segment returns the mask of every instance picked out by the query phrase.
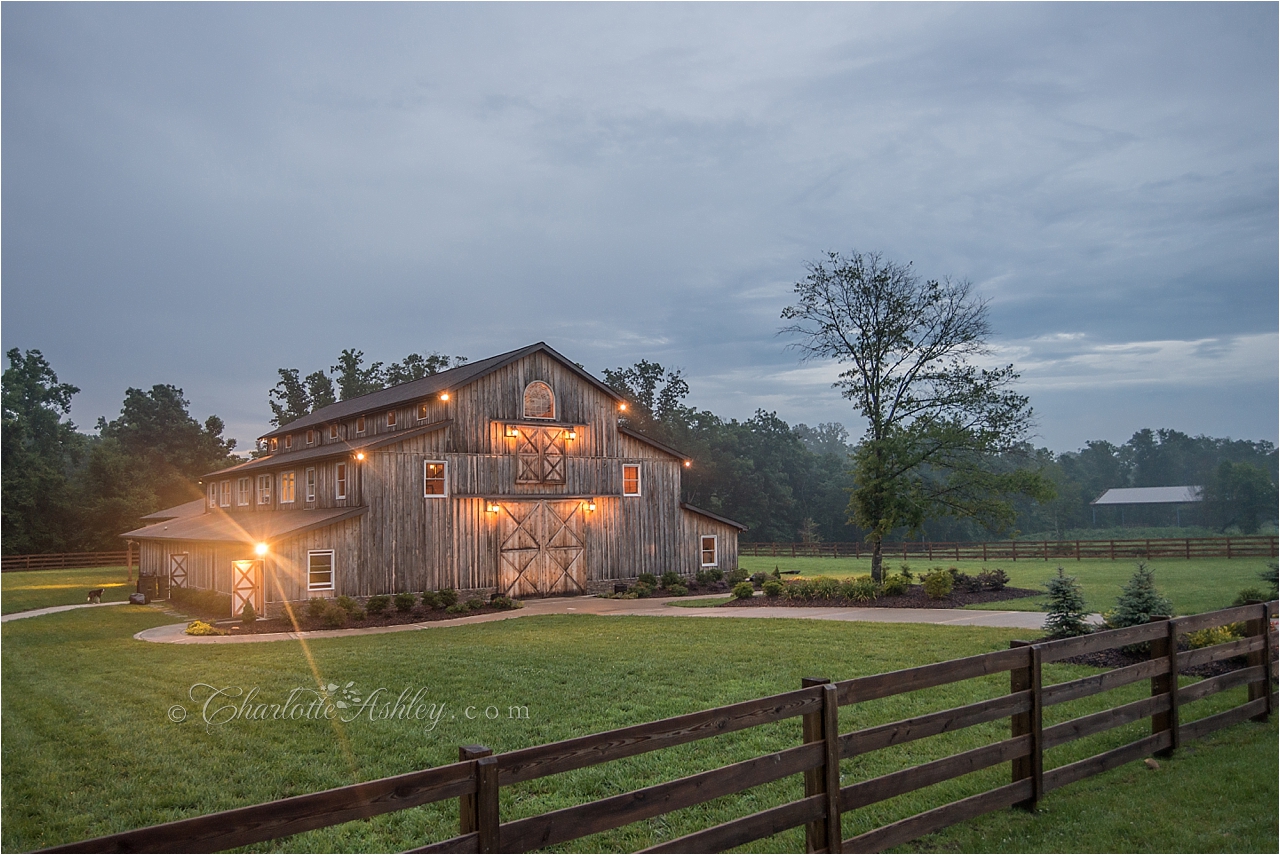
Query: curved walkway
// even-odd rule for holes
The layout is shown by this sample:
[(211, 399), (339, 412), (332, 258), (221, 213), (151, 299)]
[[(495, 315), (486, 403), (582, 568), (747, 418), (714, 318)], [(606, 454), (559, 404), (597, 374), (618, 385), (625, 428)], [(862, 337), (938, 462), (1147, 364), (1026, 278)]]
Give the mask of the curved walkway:
[(957, 609), (911, 609), (820, 607), (754, 607), (727, 609), (714, 607), (691, 607), (669, 606), (660, 597), (649, 600), (619, 600), (595, 597), (570, 597), (526, 601), (523, 609), (453, 619), (377, 627), (233, 636), (189, 636), (185, 634), (186, 623), (154, 627), (135, 634), (134, 639), (151, 642), (183, 644), (213, 644), (246, 643), (307, 639), (339, 638), (438, 628), (548, 614), (579, 614), (635, 616), (734, 618), (773, 618), (973, 626), (1037, 630), (1043, 627), (1046, 615), (1040, 612), (963, 610)]
[(0, 622), (6, 622), (17, 619), (33, 617), (79, 609), (104, 607), (111, 606), (128, 605), (127, 601), (120, 601), (116, 602), (75, 604), (41, 608), (11, 613), (0, 616)]

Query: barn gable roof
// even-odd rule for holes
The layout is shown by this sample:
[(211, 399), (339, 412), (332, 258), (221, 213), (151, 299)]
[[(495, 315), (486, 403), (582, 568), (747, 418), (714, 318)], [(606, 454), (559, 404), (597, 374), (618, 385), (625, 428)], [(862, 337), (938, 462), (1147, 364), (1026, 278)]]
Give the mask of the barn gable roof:
[(396, 444), (418, 436), (443, 429), (453, 423), (451, 418), (409, 430), (304, 449), (294, 452), (284, 452), (253, 459), (221, 470), (205, 474), (203, 478), (226, 477), (275, 466), (290, 465), (335, 457), (347, 457), (359, 451), (368, 451)]
[(562, 364), (565, 368), (618, 402), (623, 400), (618, 393), (542, 341), (512, 351), (443, 371), (433, 375), (373, 392), (324, 407), (259, 437), (264, 439), (350, 417), (385, 410), (446, 391), (461, 388), (518, 360), (538, 352), (544, 352)]
[(739, 531), (743, 531), (747, 530), (747, 526), (733, 520), (696, 507), (682, 501), (679, 506), (685, 511), (711, 519), (738, 529)]
[(619, 433), (649, 445), (659, 450), (685, 461), (689, 460), (688, 456), (673, 447), (660, 442), (639, 432), (620, 425), (618, 428)]
[(192, 517), (174, 519), (154, 524), (122, 534), (123, 538), (255, 543), (330, 525), (366, 513), (367, 508), (362, 507), (279, 511), (273, 513), (234, 515), (218, 510)]

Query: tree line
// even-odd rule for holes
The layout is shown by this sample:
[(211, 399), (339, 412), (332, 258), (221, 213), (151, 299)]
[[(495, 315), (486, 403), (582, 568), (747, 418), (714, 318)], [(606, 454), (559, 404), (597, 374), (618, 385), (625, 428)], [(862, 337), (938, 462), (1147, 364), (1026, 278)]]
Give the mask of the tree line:
[[(84, 433), (66, 418), (78, 387), (62, 382), (39, 350), (12, 350), (3, 377), (3, 552), (12, 554), (120, 548), (119, 534), (137, 526), (142, 515), (203, 496), (196, 483), (203, 474), (236, 462), (236, 440), (223, 437), (224, 422), (213, 414), (201, 422), (191, 415), (182, 389), (169, 385), (127, 389), (118, 416), (98, 419), (94, 433)], [(850, 541), (866, 538), (871, 528), (850, 522), (850, 498), (858, 486), (853, 472), (860, 445), (840, 423), (789, 424), (776, 413), (759, 410), (749, 420), (726, 419), (688, 404), (689, 387), (681, 371), (643, 360), (603, 372), (605, 382), (630, 401), (625, 424), (691, 456), (695, 465), (684, 472), (683, 500), (746, 524), (743, 541)], [(1093, 440), (1077, 451), (1059, 453), (1021, 443), (969, 462), (998, 475), (1036, 475), (1053, 488), (1039, 496), (1013, 496), (1011, 517), (993, 519), (933, 512), (913, 526), (904, 523), (886, 531), (887, 539), (977, 540), (1004, 537), (1016, 533), (1063, 537), (1095, 525), (1090, 502), (1109, 487), (1204, 485), (1207, 500), (1183, 515), (1183, 523), (1248, 534), (1273, 525), (1277, 514), (1277, 452), (1273, 443), (1194, 436), (1168, 429), (1138, 431), (1123, 445)], [(284, 424), (328, 403), (414, 379), (463, 363), (462, 358), (413, 354), (391, 365), (366, 364), (361, 351), (345, 349), (330, 373), (280, 369), (280, 381), (268, 394), (275, 424)], [(1126, 510), (1126, 524), (1172, 525), (1167, 508)], [(1113, 526), (1119, 520), (1099, 515), (1097, 527)]]

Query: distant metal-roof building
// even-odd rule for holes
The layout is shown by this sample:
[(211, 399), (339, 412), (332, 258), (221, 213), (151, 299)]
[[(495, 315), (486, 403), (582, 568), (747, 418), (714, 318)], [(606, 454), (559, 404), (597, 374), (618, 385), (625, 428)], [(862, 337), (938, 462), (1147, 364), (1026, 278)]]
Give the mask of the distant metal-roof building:
[(1106, 491), (1090, 504), (1096, 505), (1170, 504), (1177, 504), (1201, 501), (1203, 487), (1199, 486), (1171, 486), (1165, 487), (1115, 488)]

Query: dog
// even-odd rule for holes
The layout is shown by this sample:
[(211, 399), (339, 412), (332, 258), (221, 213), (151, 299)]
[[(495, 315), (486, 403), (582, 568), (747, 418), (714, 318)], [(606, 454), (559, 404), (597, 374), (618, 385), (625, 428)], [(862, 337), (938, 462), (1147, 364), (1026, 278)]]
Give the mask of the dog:
[(101, 603), (101, 598), (104, 592), (104, 588), (98, 588), (88, 592), (88, 597), (87, 599), (89, 603)]

